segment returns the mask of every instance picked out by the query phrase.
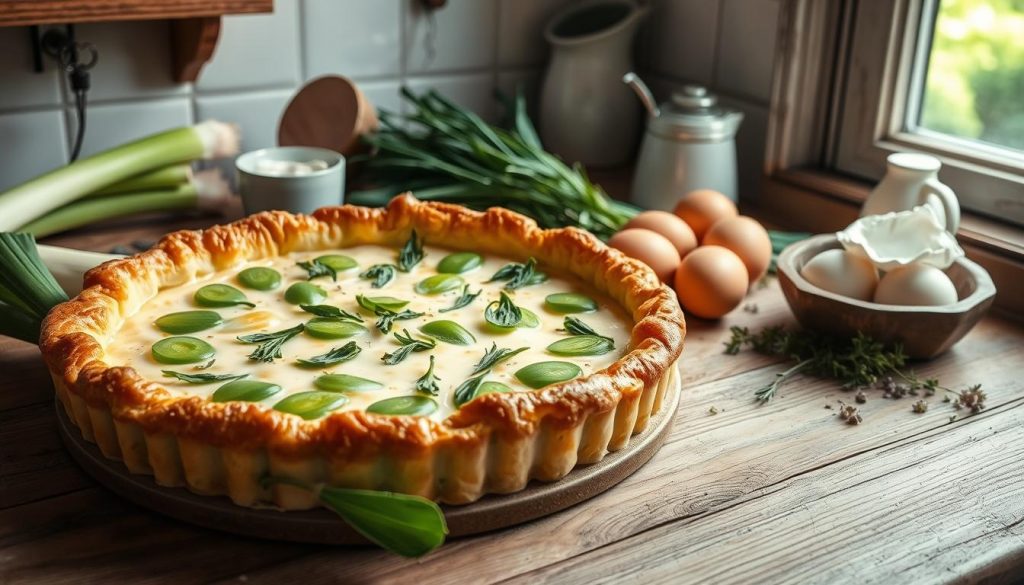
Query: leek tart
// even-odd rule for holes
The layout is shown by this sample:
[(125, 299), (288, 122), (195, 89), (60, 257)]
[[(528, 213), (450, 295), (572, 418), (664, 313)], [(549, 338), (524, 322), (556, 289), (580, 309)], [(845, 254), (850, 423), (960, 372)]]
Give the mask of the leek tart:
[(646, 267), (577, 229), (541, 230), (530, 219), (501, 208), (479, 213), (454, 205), (420, 202), (407, 195), (396, 197), (384, 210), (345, 206), (321, 209), (309, 217), (268, 211), (225, 226), (172, 233), (147, 252), (100, 266), (88, 274), (82, 294), (52, 310), (43, 326), (41, 345), (61, 402), (84, 436), (133, 472), (153, 474), (161, 485), (183, 485), (200, 494), (226, 494), (238, 505), (304, 509), (317, 505), (316, 497), (302, 490), (270, 488), (263, 481), (270, 472), (302, 483), (402, 492), (449, 503), (469, 503), (489, 492), (507, 493), (522, 489), (531, 478), (552, 482), (580, 463), (592, 463), (627, 445), (631, 435), (644, 429), (668, 388), (678, 385), (677, 365), (686, 329), (674, 294)]

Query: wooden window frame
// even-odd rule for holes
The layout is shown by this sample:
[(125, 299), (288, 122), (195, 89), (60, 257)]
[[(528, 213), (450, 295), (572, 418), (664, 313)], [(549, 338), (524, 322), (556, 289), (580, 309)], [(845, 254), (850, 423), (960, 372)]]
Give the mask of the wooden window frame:
[[(846, 115), (844, 96), (835, 91), (837, 80), (845, 78), (854, 62), (849, 49), (856, 40), (852, 27), (843, 25), (856, 16), (857, 1), (786, 0), (783, 4), (775, 66), (759, 212), (778, 225), (815, 232), (840, 230), (855, 219), (874, 182), (835, 169), (835, 155), (842, 145), (829, 143)], [(989, 270), (998, 289), (996, 310), (1024, 321), (1024, 229), (965, 210), (957, 236), (971, 258)], [(879, 109), (863, 114), (860, 123), (871, 132), (872, 144), (904, 149), (918, 149), (878, 120), (892, 121), (891, 108), (879, 119)], [(883, 106), (893, 103), (894, 87), (884, 79), (864, 79), (857, 88)], [(889, 66), (911, 46), (893, 32), (896, 28), (906, 28), (904, 22), (890, 22), (885, 53)], [(860, 5), (884, 3), (894, 10), (912, 10), (921, 0), (871, 0)], [(942, 179), (946, 182), (950, 163), (947, 159)]]

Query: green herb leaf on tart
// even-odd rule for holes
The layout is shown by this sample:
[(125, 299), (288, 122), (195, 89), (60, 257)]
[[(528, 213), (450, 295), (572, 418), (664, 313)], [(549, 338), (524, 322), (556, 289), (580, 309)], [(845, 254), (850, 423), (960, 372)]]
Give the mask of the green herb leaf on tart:
[(429, 366), (427, 370), (416, 382), (415, 387), (418, 392), (434, 396), (437, 396), (440, 390), (438, 384), (439, 379), (434, 373), (435, 363), (435, 359), (434, 355), (429, 355)]
[(494, 381), (484, 381), (477, 390), (476, 395), (477, 397), (493, 393), (506, 393), (515, 391), (512, 388), (502, 383)]
[(337, 272), (342, 272), (353, 269), (358, 267), (358, 262), (353, 258), (345, 255), (337, 254), (329, 254), (316, 257), (314, 261), (327, 266)]
[(228, 402), (232, 401), (255, 402), (261, 401), (282, 391), (281, 386), (272, 383), (256, 380), (243, 380), (230, 381), (219, 388), (211, 395), (212, 402)]
[(275, 403), (272, 409), (299, 416), (305, 420), (312, 420), (317, 419), (347, 404), (350, 399), (345, 395), (334, 392), (312, 391), (307, 391), (290, 395)]
[(413, 352), (427, 351), (436, 347), (436, 342), (432, 339), (420, 339), (414, 338), (409, 334), (408, 330), (403, 330), (403, 333), (394, 333), (396, 339), (400, 344), (399, 348), (393, 352), (384, 354), (381, 359), (386, 365), (394, 365), (404, 360)]
[(308, 305), (304, 304), (299, 307), (304, 311), (320, 317), (327, 317), (331, 318), (342, 319), (359, 322), (363, 322), (363, 318), (360, 316), (331, 305)]
[(385, 549), (405, 557), (419, 557), (431, 552), (443, 544), (448, 531), (444, 516), (438, 505), (434, 502), (422, 497), (390, 492), (328, 487), (321, 484), (310, 486), (290, 479), (269, 477), (262, 482), (266, 486), (278, 483), (283, 483), (303, 488), (316, 495), (321, 504), (333, 511), (347, 524), (372, 542)]
[(282, 357), (281, 349), (284, 343), (301, 333), (305, 329), (305, 325), (301, 323), (294, 327), (276, 332), (270, 333), (260, 333), (236, 337), (238, 340), (247, 343), (260, 344), (249, 356), (249, 360), (269, 362)]
[(576, 364), (562, 361), (545, 361), (528, 365), (515, 372), (515, 377), (520, 381), (531, 388), (538, 389), (548, 385), (573, 379), (581, 375), (582, 371)]
[(558, 340), (548, 345), (546, 349), (551, 353), (564, 356), (593, 356), (605, 354), (614, 350), (614, 345), (613, 341), (606, 337), (594, 335), (577, 335), (570, 337)]
[(214, 358), (203, 364), (193, 366), (193, 369), (199, 370), (203, 370), (208, 369), (213, 366), (217, 359)]
[(376, 402), (366, 408), (366, 412), (370, 413), (386, 415), (404, 415), (421, 416), (428, 415), (436, 411), (438, 407), (437, 402), (431, 398), (423, 395), (413, 395), (409, 396), (401, 396), (384, 399)]
[(458, 297), (450, 307), (440, 309), (439, 312), (450, 312), (464, 307), (470, 304), (482, 293), (482, 289), (477, 291), (476, 293), (469, 293), (469, 284), (463, 285), (463, 288), (460, 297)]
[(217, 312), (205, 310), (195, 310), (170, 313), (157, 318), (153, 323), (157, 328), (164, 332), (177, 335), (197, 332), (212, 328), (223, 323), (222, 317)]
[(238, 282), (243, 286), (247, 288), (262, 291), (268, 291), (276, 289), (281, 285), (282, 279), (281, 274), (277, 271), (268, 267), (251, 267), (243, 270), (238, 273), (237, 278)]
[(357, 356), (361, 352), (361, 348), (357, 345), (355, 341), (350, 341), (344, 345), (333, 349), (325, 353), (307, 359), (299, 358), (296, 362), (303, 366), (312, 367), (319, 367), (330, 366), (350, 360)]
[(285, 302), (295, 305), (317, 305), (327, 298), (327, 294), (324, 289), (314, 284), (307, 282), (298, 282), (289, 286), (284, 295)]
[(554, 293), (549, 295), (545, 299), (545, 303), (546, 307), (555, 312), (562, 313), (580, 313), (593, 312), (598, 310), (598, 304), (592, 299), (585, 295), (577, 293)]
[(417, 293), (425, 295), (434, 295), (453, 290), (462, 286), (465, 284), (463, 278), (457, 275), (449, 274), (437, 274), (428, 277), (422, 280), (415, 285), (414, 289)]
[(378, 307), (375, 312), (378, 317), (376, 322), (376, 326), (380, 332), (386, 334), (390, 332), (393, 326), (394, 321), (399, 320), (408, 320), (417, 318), (423, 316), (423, 313), (414, 312), (407, 309), (397, 313), (383, 308)]
[(372, 380), (352, 375), (336, 373), (337, 374), (327, 374), (317, 377), (314, 381), (314, 386), (323, 391), (336, 392), (370, 392), (379, 390), (385, 388), (382, 383)]
[(404, 244), (399, 253), (398, 258), (398, 269), (404, 272), (410, 272), (415, 266), (421, 262), (424, 257), (423, 242), (419, 237), (416, 231), (412, 230), (409, 240)]
[(483, 263), (483, 257), (479, 254), (472, 252), (457, 252), (445, 256), (439, 263), (437, 269), (438, 273), (457, 274), (465, 273), (480, 267)]
[(297, 266), (307, 272), (307, 280), (312, 280), (316, 278), (329, 276), (332, 280), (337, 281), (337, 270), (326, 264), (324, 264), (315, 259), (314, 260), (297, 262)]
[(207, 384), (215, 382), (228, 381), (240, 379), (247, 377), (248, 373), (238, 374), (221, 374), (203, 373), (193, 374), (178, 372), (170, 370), (160, 370), (165, 377), (171, 377), (190, 384)]
[(330, 317), (316, 317), (305, 323), (305, 333), (310, 336), (321, 339), (340, 339), (362, 334), (368, 331), (362, 324), (349, 320)]
[(540, 320), (536, 314), (528, 309), (524, 308), (520, 308), (522, 312), (522, 320), (515, 326), (518, 328), (536, 328), (540, 326)]
[(577, 317), (569, 315), (565, 317), (563, 321), (563, 329), (571, 335), (589, 335), (601, 337), (612, 340), (612, 337), (601, 335), (589, 325)]
[(500, 300), (491, 302), (486, 308), (484, 314), (486, 321), (492, 325), (502, 328), (512, 328), (516, 327), (523, 317), (522, 311), (505, 292), (500, 292)]
[(497, 271), (487, 282), (502, 281), (506, 281), (504, 288), (508, 290), (516, 290), (523, 287), (542, 283), (548, 279), (547, 275), (540, 271), (536, 270), (536, 260), (532, 257), (525, 263), (511, 263), (506, 265)]
[(476, 341), (476, 338), (467, 330), (455, 321), (447, 320), (437, 320), (426, 323), (418, 328), (421, 332), (440, 341), (450, 344), (463, 346), (470, 345)]
[(151, 350), (152, 357), (158, 362), (168, 364), (187, 364), (205, 361), (211, 359), (216, 352), (212, 345), (198, 338), (187, 336), (175, 336), (162, 339), (153, 344)]
[(481, 385), (486, 372), (469, 378), (456, 387), (453, 392), (453, 402), (456, 407), (460, 407), (469, 402), (477, 396), (477, 392)]
[(499, 363), (508, 359), (528, 349), (528, 347), (521, 347), (517, 349), (504, 348), (500, 348), (493, 342), (491, 348), (485, 351), (484, 355), (475, 365), (471, 375), (474, 375), (489, 370)]
[(397, 270), (396, 266), (389, 264), (375, 264), (358, 276), (364, 279), (370, 280), (372, 288), (382, 288), (392, 281), (397, 276)]
[(378, 308), (385, 309), (389, 311), (399, 311), (409, 304), (409, 301), (389, 296), (368, 296), (357, 294), (356, 299), (359, 306), (374, 314)]
[(194, 300), (198, 305), (208, 307), (218, 307), (245, 306), (249, 308), (255, 307), (254, 303), (248, 301), (244, 293), (236, 288), (225, 284), (210, 284), (202, 287), (197, 290), (194, 295)]

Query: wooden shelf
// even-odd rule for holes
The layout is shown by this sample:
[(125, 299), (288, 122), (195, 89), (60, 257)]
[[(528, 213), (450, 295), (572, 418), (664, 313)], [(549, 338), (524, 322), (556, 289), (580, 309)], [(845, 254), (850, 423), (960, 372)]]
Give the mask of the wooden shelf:
[(109, 21), (152, 20), (169, 20), (171, 28), (172, 76), (176, 82), (190, 82), (196, 80), (203, 66), (212, 56), (218, 40), (221, 26), (220, 17), (226, 14), (273, 12), (273, 0), (0, 0), (0, 27)]
[(229, 14), (272, 12), (274, 0), (0, 0), (0, 26), (24, 26), (44, 24), (61, 24), (85, 22), (180, 19), (218, 16)]

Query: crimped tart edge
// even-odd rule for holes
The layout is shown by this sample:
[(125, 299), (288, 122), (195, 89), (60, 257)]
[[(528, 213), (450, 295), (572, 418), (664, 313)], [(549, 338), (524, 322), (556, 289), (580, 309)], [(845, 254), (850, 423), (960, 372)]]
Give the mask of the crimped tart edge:
[[(384, 210), (348, 206), (320, 209), (310, 217), (272, 211), (206, 230), (172, 232), (147, 252), (95, 268), (86, 275), (84, 291), (74, 299), (55, 308), (44, 322), (40, 345), (63, 402), (87, 439), (98, 428), (114, 428), (114, 441), (99, 442), (107, 456), (122, 456), (133, 471), (144, 468), (131, 462), (132, 437), (145, 436), (147, 459), (165, 460), (180, 456), (182, 470), (217, 457), (241, 466), (244, 452), (274, 462), (273, 471), (292, 469), (290, 475), (304, 475), (319, 466), (375, 467), (379, 460), (395, 461), (396, 473), (430, 476), (422, 462), (445, 454), (453, 463), (482, 454), (490, 444), (521, 451), (528, 449), (548, 466), (532, 463), (526, 477), (551, 480), (564, 475), (565, 448), (537, 447), (575, 438), (591, 445), (597, 436), (583, 441), (584, 427), (603, 428), (602, 417), (617, 421), (632, 409), (638, 412), (620, 444), (608, 439), (606, 449), (620, 448), (652, 412), (639, 409), (646, 395), (662, 392), (682, 350), (685, 325), (674, 294), (645, 266), (600, 243), (594, 236), (573, 228), (543, 230), (526, 217), (498, 207), (481, 213), (450, 204), (420, 202), (407, 194), (395, 198)], [(173, 397), (157, 383), (144, 380), (131, 368), (106, 366), (102, 346), (128, 316), (160, 290), (243, 262), (291, 252), (342, 248), (365, 243), (400, 245), (414, 228), (431, 244), (494, 253), (520, 261), (532, 256), (555, 269), (576, 275), (622, 304), (634, 317), (630, 352), (609, 367), (585, 377), (534, 392), (487, 395), (470, 403), (443, 421), (345, 411), (312, 422), (247, 403), (212, 403), (198, 397)], [(426, 493), (452, 504), (469, 502), (489, 491), (507, 492), (522, 482), (524, 470), (491, 463), (483, 471), (470, 464), (465, 489), (409, 480), (400, 491)], [(185, 477), (180, 480), (197, 492), (217, 492)], [(174, 478), (157, 473), (158, 482), (174, 484)], [(284, 499), (277, 504), (286, 508), (304, 507)], [(578, 461), (601, 460), (587, 451)], [(150, 436), (166, 445), (162, 448), (148, 444)], [(332, 485), (349, 485), (341, 473)], [(243, 504), (248, 498), (231, 496)], [(616, 423), (619, 434), (627, 428)]]

